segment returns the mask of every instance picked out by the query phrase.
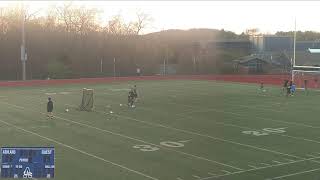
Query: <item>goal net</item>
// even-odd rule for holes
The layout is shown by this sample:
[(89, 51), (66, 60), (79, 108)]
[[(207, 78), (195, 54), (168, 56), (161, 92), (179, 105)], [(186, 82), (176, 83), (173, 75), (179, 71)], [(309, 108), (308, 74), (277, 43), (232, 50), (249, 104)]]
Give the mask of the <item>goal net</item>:
[(297, 89), (298, 89), (304, 90), (306, 85), (307, 87), (308, 88), (319, 88), (320, 86), (320, 67), (304, 66), (299, 66), (301, 67), (295, 66), (292, 72), (292, 79), (295, 84)]
[(94, 106), (94, 96), (93, 98), (94, 90), (92, 89), (88, 89), (84, 88), (83, 91), (82, 101), (80, 106), (80, 110), (83, 111), (92, 111)]
[[(308, 88), (316, 88), (320, 87), (319, 85), (320, 75), (320, 66), (318, 65), (311, 66), (309, 65), (296, 65), (295, 60), (293, 61), (292, 72), (292, 80), (296, 85), (297, 89), (305, 89), (305, 85)], [(311, 62), (315, 63), (317, 63), (320, 57), (315, 54), (320, 54), (320, 49), (312, 49), (308, 48), (309, 54), (305, 55), (306, 56), (302, 58), (306, 61), (299, 64), (304, 64), (307, 62), (307, 58), (310, 62), (308, 64)], [(316, 59), (315, 60), (311, 61), (312, 59)], [(312, 57), (314, 58), (309, 58)]]

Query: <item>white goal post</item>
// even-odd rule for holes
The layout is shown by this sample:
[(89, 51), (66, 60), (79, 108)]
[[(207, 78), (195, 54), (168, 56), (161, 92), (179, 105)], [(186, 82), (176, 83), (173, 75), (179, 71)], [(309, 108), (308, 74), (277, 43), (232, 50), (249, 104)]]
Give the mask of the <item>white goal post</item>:
[[(291, 75), (292, 83), (293, 81), (296, 85), (297, 89), (305, 89), (305, 80), (307, 83), (307, 87), (316, 88), (320, 87), (319, 86), (319, 82), (318, 81), (320, 78), (320, 66), (314, 66), (296, 65), (295, 63), (295, 59), (292, 63), (292, 68)], [(320, 53), (320, 49), (310, 49), (309, 47), (308, 51), (313, 54), (314, 53)]]

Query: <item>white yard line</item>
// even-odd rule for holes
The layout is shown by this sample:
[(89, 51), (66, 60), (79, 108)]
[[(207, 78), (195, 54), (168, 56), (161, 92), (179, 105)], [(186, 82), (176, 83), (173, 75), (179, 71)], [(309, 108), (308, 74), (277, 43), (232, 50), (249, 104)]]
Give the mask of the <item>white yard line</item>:
[[(163, 125), (160, 125), (160, 127), (163, 127)], [(171, 130), (172, 128), (173, 127), (169, 127)], [(131, 119), (130, 117), (126, 117), (126, 118), (130, 118)], [(184, 131), (185, 133), (185, 130), (181, 130)], [(295, 125), (297, 124), (295, 123), (294, 123)], [(156, 125), (159, 126), (159, 124)], [(149, 122), (148, 124), (150, 124)], [(176, 129), (175, 127), (174, 129)], [(179, 131), (181, 131), (180, 129)], [(188, 133), (190, 133), (189, 131)], [(193, 132), (192, 134), (194, 134)], [(179, 103), (179, 105), (180, 105), (180, 104)], [(139, 119), (139, 121), (140, 121), (140, 120)], [(281, 120), (281, 122), (282, 122), (282, 121)], [(152, 122), (152, 124), (153, 124), (153, 123)], [(197, 133), (196, 132), (196, 134), (197, 134)], [(199, 134), (198, 133), (198, 135), (199, 135)], [(167, 127), (167, 128), (168, 128), (168, 127)]]
[(66, 144), (50, 138), (31, 131), (25, 129), (15, 125), (2, 120), (0, 120), (0, 122), (9, 126), (13, 127), (22, 132), (28, 133), (39, 137), (48, 141), (50, 141), (66, 148), (68, 148), (78, 152), (82, 154), (86, 155), (95, 159), (97, 159), (106, 163), (111, 164), (118, 167), (126, 170), (136, 174), (140, 175), (149, 179), (158, 180), (157, 178), (147, 175), (143, 173), (129, 168), (119, 164), (113, 162), (105, 159), (98, 156), (82, 150), (71, 146)]
[(320, 156), (316, 156), (311, 154), (307, 154), (306, 156), (311, 157), (320, 157)]
[(231, 172), (224, 170), (220, 170), (226, 174), (230, 174)]
[(257, 169), (258, 167), (251, 165), (247, 165), (250, 167), (254, 169)]
[(252, 172), (265, 169), (273, 167), (285, 166), (286, 165), (302, 162), (309, 161), (317, 159), (318, 158), (311, 158), (307, 159), (299, 160), (291, 162), (290, 162), (279, 164), (267, 166), (261, 167), (255, 169), (251, 169), (242, 171), (233, 172), (229, 174), (227, 174), (215, 176), (207, 177), (199, 179), (201, 180), (207, 180), (216, 178), (221, 177), (233, 175), (246, 173), (251, 172)]
[(183, 140), (177, 142), (186, 143), (191, 141), (191, 139), (190, 139), (188, 140)]
[[(139, 120), (129, 117), (118, 115), (114, 115), (117, 116), (118, 116), (133, 120), (144, 123), (155, 126), (155, 125), (158, 126), (167, 128), (181, 131), (182, 130), (175, 128), (170, 127), (160, 124), (156, 124), (143, 121)], [(270, 152), (277, 153), (279, 154), (280, 153), (283, 155), (294, 157), (298, 159), (303, 159), (303, 158), (296, 156), (293, 155), (281, 153), (281, 152), (273, 151), (268, 150)], [(299, 138), (286, 135), (280, 135), (282, 136), (289, 137), (297, 139), (303, 140), (303, 138)], [(231, 125), (232, 126), (242, 128), (253, 129), (251, 128), (241, 126)], [(268, 149), (261, 148), (263, 149), (259, 148), (260, 150), (264, 149), (262, 150), (266, 150)], [(255, 148), (257, 147), (254, 146), (248, 145)], [(319, 161), (313, 161), (319, 163), (320, 163)], [(182, 131), (185, 132), (187, 131), (183, 130)], [(208, 135), (204, 135), (207, 137), (208, 137)], [(222, 124), (226, 124), (224, 123), (219, 123)], [(197, 132), (196, 135), (199, 135)], [(101, 112), (99, 113), (103, 113), (105, 112)], [(187, 132), (190, 133), (188, 130)], [(217, 140), (215, 137), (214, 138)], [(98, 110), (97, 112), (99, 112)], [(219, 137), (218, 139), (220, 139)]]
[(196, 175), (191, 175), (195, 178), (199, 179), (202, 178)]
[[(118, 133), (117, 133), (103, 129), (93, 126), (75, 121), (65, 118), (54, 115), (54, 117), (68, 122), (82, 126), (100, 131), (111, 134), (117, 136), (135, 141), (140, 142), (158, 147), (163, 149), (181, 154), (198, 159), (217, 164), (234, 169), (239, 170), (244, 170), (240, 168), (220, 162), (209, 159), (199, 156), (184, 152), (183, 151), (175, 150), (171, 148), (167, 148), (163, 146), (155, 144), (145, 141), (135, 138)], [(29, 109), (21, 106), (17, 106), (9, 103), (0, 102), (0, 103), (10, 105), (8, 106), (13, 106), (17, 108), (31, 111), (35, 111), (36, 110)], [(45, 113), (39, 112), (42, 114), (47, 114)]]
[(282, 158), (288, 161), (289, 162), (295, 162), (295, 160), (290, 159), (286, 158)]
[(279, 164), (283, 163), (275, 160), (271, 161), (278, 164)]
[[(236, 142), (229, 140), (224, 139), (211, 136), (204, 134), (202, 134), (181, 129), (164, 125), (163, 124), (153, 123), (148, 122), (140, 120), (126, 116), (114, 114), (112, 115), (115, 116), (120, 117), (132, 120), (138, 122), (151, 125), (151, 126), (155, 126), (173, 130), (183, 132), (189, 134), (200, 136), (216, 140), (217, 141), (221, 141), (242, 146), (249, 148), (255, 149), (257, 150), (264, 151), (280, 155), (285, 155), (283, 156), (291, 157), (299, 159), (303, 159), (302, 158), (297, 156), (272, 150), (271, 150), (264, 148), (258, 147), (251, 145), (244, 144)], [(106, 114), (105, 112), (99, 111), (95, 111), (101, 113)]]
[(208, 172), (209, 175), (213, 176), (217, 176), (217, 174), (212, 173)]
[[(249, 116), (244, 114), (234, 113), (235, 112), (225, 111), (220, 109), (212, 108), (199, 107), (188, 105), (171, 102), (167, 102), (168, 104), (172, 104), (176, 105), (183, 106), (196, 109), (200, 109), (199, 110), (195, 112), (212, 112), (212, 111), (226, 114), (230, 114), (239, 117), (243, 117), (248, 118)], [(284, 123), (286, 124), (299, 126), (311, 128), (320, 129), (320, 127), (318, 126), (310, 125), (299, 123), (285, 121), (281, 120), (277, 120), (269, 118), (259, 117), (260, 116), (255, 116), (256, 118), (267, 121), (270, 121)]]
[(264, 163), (259, 163), (265, 166), (270, 166), (270, 164)]
[(316, 168), (318, 169), (313, 169), (305, 171), (303, 171), (295, 173), (285, 175), (272, 178), (268, 178), (265, 180), (269, 180), (282, 179), (287, 177), (291, 177), (297, 175), (304, 174), (312, 172), (319, 171), (320, 169), (320, 168)]
[(51, 126), (31, 126), (30, 128), (32, 129), (45, 128), (49, 128)]

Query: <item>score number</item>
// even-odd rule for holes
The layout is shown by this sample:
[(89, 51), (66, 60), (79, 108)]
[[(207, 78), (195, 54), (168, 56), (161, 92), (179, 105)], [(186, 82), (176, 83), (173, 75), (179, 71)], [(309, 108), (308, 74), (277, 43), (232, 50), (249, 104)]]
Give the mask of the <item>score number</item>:
[(253, 131), (242, 131), (243, 134), (246, 134), (256, 136), (264, 136), (272, 134), (276, 134), (285, 133), (286, 131), (285, 132), (286, 127), (282, 128), (265, 128), (261, 130)]

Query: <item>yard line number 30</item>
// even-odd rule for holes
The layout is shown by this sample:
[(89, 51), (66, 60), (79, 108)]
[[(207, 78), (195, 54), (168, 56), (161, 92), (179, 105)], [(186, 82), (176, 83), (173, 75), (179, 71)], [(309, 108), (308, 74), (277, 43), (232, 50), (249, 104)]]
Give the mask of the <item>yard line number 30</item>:
[[(184, 143), (188, 141), (181, 141), (177, 142), (171, 141), (164, 141), (159, 143), (161, 144), (159, 145), (165, 146), (171, 148), (177, 148), (184, 147)], [(133, 148), (138, 149), (141, 151), (146, 152), (156, 151), (160, 149), (160, 148), (154, 145), (137, 145), (133, 146)]]

